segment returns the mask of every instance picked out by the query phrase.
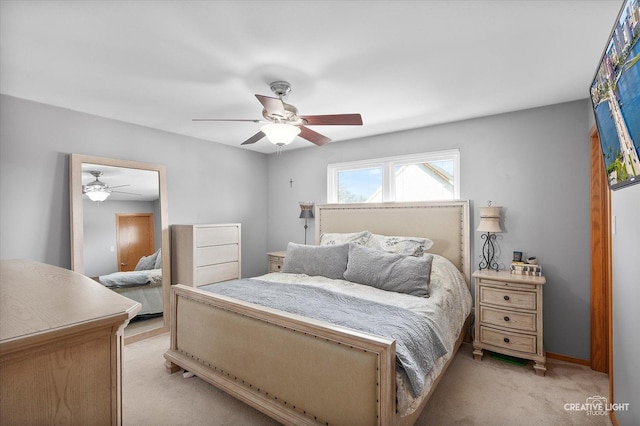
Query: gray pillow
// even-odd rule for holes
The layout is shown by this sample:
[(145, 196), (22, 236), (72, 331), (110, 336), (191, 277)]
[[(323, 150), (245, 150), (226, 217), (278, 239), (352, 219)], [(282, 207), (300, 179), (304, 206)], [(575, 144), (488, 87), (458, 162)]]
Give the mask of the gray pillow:
[(429, 254), (419, 257), (409, 256), (384, 252), (354, 244), (349, 244), (348, 264), (343, 278), (349, 281), (370, 286), (384, 290), (424, 297), (429, 296), (429, 284), (433, 255)]
[(161, 269), (162, 267), (162, 258), (161, 249), (158, 249), (156, 253), (156, 258), (154, 266), (153, 270), (154, 269)]
[(136, 266), (133, 271), (138, 271), (149, 270), (154, 269), (155, 263), (157, 256), (157, 252), (147, 256), (145, 256), (141, 257)]
[(284, 261), (282, 272), (304, 274), (312, 276), (321, 276), (333, 279), (343, 279), (343, 275), (346, 269), (349, 250), (349, 245), (345, 244), (324, 246), (316, 246), (295, 244), (290, 242), (287, 247), (287, 252)]

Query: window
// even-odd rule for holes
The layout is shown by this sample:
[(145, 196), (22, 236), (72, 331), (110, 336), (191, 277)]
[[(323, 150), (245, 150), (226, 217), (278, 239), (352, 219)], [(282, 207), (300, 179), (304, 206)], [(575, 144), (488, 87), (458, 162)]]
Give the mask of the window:
[(452, 150), (395, 157), (390, 157), (353, 162), (332, 164), (328, 165), (328, 202), (335, 203), (383, 202), (394, 201), (422, 201), (452, 199), (459, 199), (459, 150)]

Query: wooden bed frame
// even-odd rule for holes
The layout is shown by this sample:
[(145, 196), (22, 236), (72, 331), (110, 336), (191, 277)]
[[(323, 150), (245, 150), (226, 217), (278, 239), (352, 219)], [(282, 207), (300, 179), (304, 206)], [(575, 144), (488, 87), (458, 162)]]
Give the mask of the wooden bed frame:
[[(284, 424), (307, 425), (327, 424), (362, 425), (383, 425), (414, 424), (453, 357), (452, 355), (418, 410), (402, 418), (396, 412), (395, 340), (364, 333), (222, 296), (178, 284), (172, 287), (171, 302), (171, 347), (165, 354), (167, 370), (171, 373), (183, 368)], [(452, 201), (446, 202), (360, 204), (333, 204), (316, 206), (316, 243), (322, 233), (369, 231), (380, 234), (406, 236), (425, 236), (435, 241), (431, 252), (447, 257), (463, 272), (468, 285), (470, 268), (469, 201)], [(463, 326), (455, 346), (456, 352), (466, 332)]]

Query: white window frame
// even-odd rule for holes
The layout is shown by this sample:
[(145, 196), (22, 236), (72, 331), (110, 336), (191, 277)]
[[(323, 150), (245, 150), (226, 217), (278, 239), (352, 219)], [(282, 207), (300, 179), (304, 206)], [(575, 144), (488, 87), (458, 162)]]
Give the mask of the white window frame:
[(454, 199), (460, 199), (460, 153), (458, 149), (440, 151), (407, 155), (339, 163), (332, 163), (327, 166), (327, 203), (338, 203), (338, 174), (343, 171), (360, 169), (377, 168), (382, 168), (383, 172), (383, 181), (382, 194), (383, 202), (395, 202), (395, 167), (399, 165), (416, 163), (449, 160), (453, 160), (453, 195)]

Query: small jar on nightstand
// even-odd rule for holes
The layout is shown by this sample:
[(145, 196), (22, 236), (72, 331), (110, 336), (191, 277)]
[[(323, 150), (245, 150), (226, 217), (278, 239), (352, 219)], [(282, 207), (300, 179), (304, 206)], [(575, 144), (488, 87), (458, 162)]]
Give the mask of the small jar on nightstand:
[(269, 265), (268, 266), (268, 273), (277, 272), (281, 272), (286, 254), (286, 251), (278, 251), (276, 252), (271, 252), (267, 253)]
[(544, 376), (546, 371), (546, 358), (543, 346), (543, 288), (546, 281), (544, 277), (514, 274), (507, 271), (480, 270), (473, 273), (475, 280), (475, 338), (473, 344), (473, 354), (475, 359), (482, 360), (483, 350), (488, 350), (520, 358), (529, 359), (535, 361), (534, 370), (537, 375)]

